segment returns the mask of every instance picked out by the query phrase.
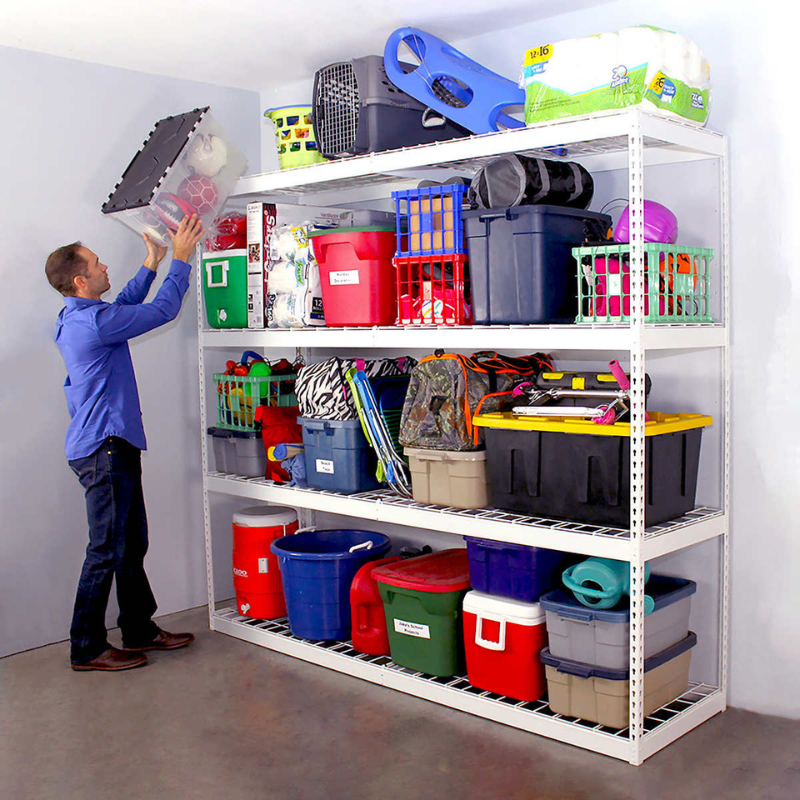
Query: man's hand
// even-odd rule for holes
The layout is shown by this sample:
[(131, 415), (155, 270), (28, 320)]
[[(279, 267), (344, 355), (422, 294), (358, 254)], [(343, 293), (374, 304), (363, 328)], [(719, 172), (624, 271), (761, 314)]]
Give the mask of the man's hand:
[(181, 221), (175, 234), (170, 231), (168, 231), (173, 247), (173, 258), (187, 262), (204, 232), (204, 228), (200, 219), (196, 214), (190, 216), (185, 216)]
[(147, 249), (147, 256), (144, 262), (144, 266), (152, 271), (156, 272), (159, 265), (167, 251), (167, 247), (162, 245), (158, 245), (151, 240), (148, 235), (143, 233), (142, 236), (145, 242)]

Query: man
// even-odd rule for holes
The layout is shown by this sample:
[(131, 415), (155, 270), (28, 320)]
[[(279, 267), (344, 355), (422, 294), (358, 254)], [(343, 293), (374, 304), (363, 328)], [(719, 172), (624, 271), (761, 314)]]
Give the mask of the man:
[[(143, 566), (148, 544), (147, 525), (141, 480), (141, 451), (147, 448), (128, 340), (175, 319), (189, 285), (190, 257), (204, 230), (199, 218), (185, 217), (171, 236), (173, 258), (170, 269), (152, 303), (143, 303), (167, 249), (143, 235), (148, 253), (143, 265), (111, 304), (101, 301), (101, 296), (111, 288), (106, 269), (96, 254), (78, 242), (59, 248), (48, 257), (45, 270), (49, 281), (66, 299), (58, 318), (55, 339), (63, 356), (68, 374), (64, 387), (71, 420), (66, 437), (66, 457), (84, 488), (89, 526), (89, 543), (80, 577), (71, 627), (71, 665), (74, 670), (120, 671), (147, 664), (146, 650), (168, 650), (183, 647), (195, 640), (192, 633), (173, 634), (162, 630), (151, 620), (157, 606)], [(112, 580), (116, 582), (122, 650), (108, 645), (105, 617)]]

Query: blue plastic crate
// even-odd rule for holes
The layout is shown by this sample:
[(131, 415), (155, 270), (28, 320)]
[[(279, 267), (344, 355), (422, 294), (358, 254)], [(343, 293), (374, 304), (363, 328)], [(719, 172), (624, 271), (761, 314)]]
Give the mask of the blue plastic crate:
[(392, 192), (396, 207), (397, 257), (425, 255), (459, 254), (466, 253), (463, 224), (462, 206), (467, 186), (463, 184), (449, 184)]
[(560, 575), (566, 556), (563, 552), (465, 536), (467, 547), (472, 588), (478, 592), (510, 598), (525, 602), (537, 602), (541, 595), (560, 585)]
[(376, 489), (380, 485), (376, 478), (377, 460), (374, 452), (368, 443), (358, 420), (325, 420), (299, 417), (297, 421), (302, 430), (308, 487), (351, 494)]

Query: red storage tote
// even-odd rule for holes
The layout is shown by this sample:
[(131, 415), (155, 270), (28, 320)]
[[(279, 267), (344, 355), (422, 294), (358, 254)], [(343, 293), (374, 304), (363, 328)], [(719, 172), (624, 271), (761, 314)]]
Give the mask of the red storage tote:
[(244, 508), (233, 514), (233, 552), (232, 559), (233, 579), (238, 612), (244, 616), (259, 619), (273, 619), (286, 616), (287, 611), (277, 557), (272, 552), (270, 546), (274, 540), (296, 532), (298, 528), (297, 513), (293, 508), (261, 505)]
[(383, 226), (341, 228), (332, 230), (312, 231), (309, 236), (319, 267), (326, 326), (357, 326), (394, 325), (396, 318), (396, 276), (392, 261), (396, 245), (395, 227)]
[(537, 603), (527, 603), (472, 591), (465, 595), (463, 605), (464, 640), (468, 680), (475, 687), (521, 701), (532, 702), (542, 697), (546, 689), (545, 670), (540, 658), (540, 652), (547, 644), (545, 613)]
[(390, 655), (390, 649), (383, 603), (376, 581), (372, 574), (374, 568), (400, 561), (400, 556), (393, 556), (364, 564), (354, 576), (351, 586), (350, 596), (352, 627), (352, 645), (357, 651), (371, 655)]

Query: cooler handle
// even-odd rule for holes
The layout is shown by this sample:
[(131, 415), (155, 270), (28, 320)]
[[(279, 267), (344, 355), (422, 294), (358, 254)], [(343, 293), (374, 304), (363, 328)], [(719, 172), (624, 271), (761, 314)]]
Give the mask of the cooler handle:
[[(501, 618), (477, 615), (476, 620), (476, 627), (475, 640), (476, 644), (489, 650), (501, 651), (505, 649), (506, 621)], [(482, 631), (482, 627), (484, 619), (488, 619), (496, 622), (500, 625), (499, 636), (499, 641), (495, 642), (483, 638)]]
[[(220, 260), (211, 262), (207, 261), (205, 265), (207, 280), (206, 282), (207, 288), (226, 288), (228, 285), (228, 273), (230, 266), (229, 260)], [(219, 282), (214, 281), (213, 276), (213, 267), (221, 267), (221, 277)]]
[(370, 540), (369, 540), (351, 547), (348, 552), (353, 553), (360, 550), (367, 550), (372, 549), (374, 543)]

